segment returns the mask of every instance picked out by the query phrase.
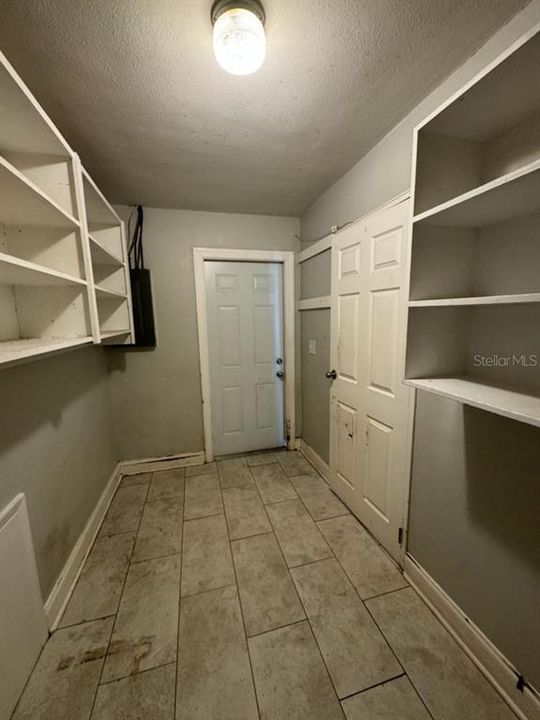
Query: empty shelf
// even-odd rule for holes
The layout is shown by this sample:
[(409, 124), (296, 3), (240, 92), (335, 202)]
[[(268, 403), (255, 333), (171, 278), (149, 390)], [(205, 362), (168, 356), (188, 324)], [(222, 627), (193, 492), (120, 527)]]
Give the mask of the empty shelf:
[(540, 293), (528, 293), (526, 294), (517, 294), (486, 296), (481, 296), (454, 298), (447, 298), (409, 301), (409, 307), (439, 307), (462, 306), (487, 305), (508, 304), (533, 303), (540, 302)]
[(131, 334), (129, 329), (124, 330), (104, 331), (100, 331), (100, 335), (102, 340), (107, 340)]
[(445, 227), (466, 227), (471, 228), (498, 223), (516, 216), (528, 214), (540, 209), (540, 159), (518, 170), (505, 175), (424, 212), (414, 217), (414, 222)]
[(45, 286), (86, 286), (86, 280), (54, 270), (0, 252), (0, 282), (5, 284), (14, 285)]
[(468, 405), (536, 426), (540, 426), (540, 396), (506, 387), (486, 384), (485, 381), (475, 379), (471, 377), (460, 376), (453, 377), (406, 379), (405, 383), (414, 387), (461, 402)]
[(28, 360), (37, 357), (42, 357), (53, 353), (91, 344), (94, 339), (90, 336), (83, 336), (85, 337), (24, 339), (0, 341), (0, 365), (6, 365), (15, 364), (24, 360)]
[(90, 228), (111, 227), (120, 225), (121, 221), (117, 214), (96, 185), (85, 169), (83, 167), (83, 184), (87, 215), (88, 224)]
[(126, 300), (126, 294), (116, 291), (110, 290), (96, 284), (95, 288), (96, 296), (101, 299), (107, 299)]
[(103, 245), (91, 235), (89, 235), (92, 260), (93, 264), (96, 265), (115, 266), (122, 267), (123, 263), (122, 259), (118, 257)]

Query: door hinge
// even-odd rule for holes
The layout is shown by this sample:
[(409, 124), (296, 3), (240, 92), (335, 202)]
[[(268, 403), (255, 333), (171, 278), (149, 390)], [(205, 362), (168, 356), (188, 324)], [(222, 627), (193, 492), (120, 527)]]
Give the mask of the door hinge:
[(398, 544), (401, 545), (403, 544), (404, 532), (403, 526), (398, 529)]

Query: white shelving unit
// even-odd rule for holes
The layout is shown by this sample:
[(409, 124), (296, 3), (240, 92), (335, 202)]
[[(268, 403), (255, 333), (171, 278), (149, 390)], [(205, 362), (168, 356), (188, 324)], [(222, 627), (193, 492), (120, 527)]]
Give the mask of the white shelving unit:
[(78, 157), (68, 145), (3, 55), (0, 54), (0, 365), (11, 365), (84, 345), (103, 343), (128, 344), (132, 342), (132, 325), (129, 280), (123, 225), (120, 219), (89, 177), (82, 169)]
[(540, 83), (537, 76), (540, 65), (540, 25), (509, 52), (415, 130), (414, 197), (407, 352), (405, 381), (412, 386), (527, 423), (540, 426)]

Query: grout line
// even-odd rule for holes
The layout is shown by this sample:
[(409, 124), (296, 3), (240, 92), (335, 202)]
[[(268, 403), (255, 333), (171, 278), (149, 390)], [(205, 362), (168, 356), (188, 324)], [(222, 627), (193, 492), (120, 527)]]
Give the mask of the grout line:
[(237, 542), (261, 536), (270, 534), (274, 534), (274, 531), (271, 527), (269, 530), (253, 533), (254, 534), (234, 538), (231, 536), (230, 540), (231, 544)]
[[(80, 626), (85, 625), (92, 622), (108, 619), (116, 615), (116, 610), (115, 612), (93, 618), (86, 618), (83, 620), (66, 625), (62, 626), (58, 626), (55, 631), (68, 629)], [(55, 634), (53, 632), (50, 637), (51, 637)]]
[(219, 512), (213, 513), (208, 515), (204, 515), (195, 517), (186, 518), (184, 512), (184, 523), (199, 520), (205, 519), (222, 515), (224, 515), (224, 509), (223, 509)]
[(407, 676), (404, 670), (403, 672), (379, 682), (364, 688), (356, 692), (344, 696), (339, 700), (342, 702), (348, 699), (364, 693), (368, 692), (373, 689), (392, 682), (402, 677), (407, 677)]
[[(251, 640), (275, 631), (289, 627), (308, 622), (307, 617), (308, 616), (304, 617), (304, 618), (270, 628), (254, 634), (247, 636), (247, 638)], [(294, 585), (295, 592), (297, 592), (295, 587)]]
[(326, 561), (328, 560), (335, 559), (331, 550), (330, 551), (332, 554), (325, 557), (319, 558), (312, 560), (307, 561), (303, 563), (296, 565), (290, 565), (292, 566), (287, 565), (289, 571), (294, 569), (311, 565)]
[(171, 661), (166, 663), (162, 663), (158, 665), (131, 673), (127, 675), (112, 679), (108, 681), (99, 683), (98, 687), (105, 687), (114, 683), (144, 674), (150, 672), (159, 668), (167, 667), (172, 665), (176, 665), (176, 661)]
[(234, 586), (236, 583), (226, 583), (228, 584), (208, 588), (184, 595), (180, 594), (182, 599), (189, 598), (204, 594), (210, 592), (212, 592)]
[(401, 587), (390, 590), (385, 591), (377, 594), (371, 595), (368, 597), (361, 597), (364, 603), (370, 601), (374, 599), (395, 593), (409, 588), (411, 587), (408, 583)]

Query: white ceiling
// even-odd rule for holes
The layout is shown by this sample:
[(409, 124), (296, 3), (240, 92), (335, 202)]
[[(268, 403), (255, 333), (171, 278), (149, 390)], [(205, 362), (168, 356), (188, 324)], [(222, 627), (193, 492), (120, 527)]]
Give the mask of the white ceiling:
[(299, 215), (335, 180), (345, 172), (412, 107), (524, 5), (528, 0), (263, 0), (267, 18), (268, 57), (261, 71), (245, 78), (228, 75), (214, 63), (209, 15), (212, 0), (0, 0), (0, 46), (112, 201), (160, 207), (291, 215)]

